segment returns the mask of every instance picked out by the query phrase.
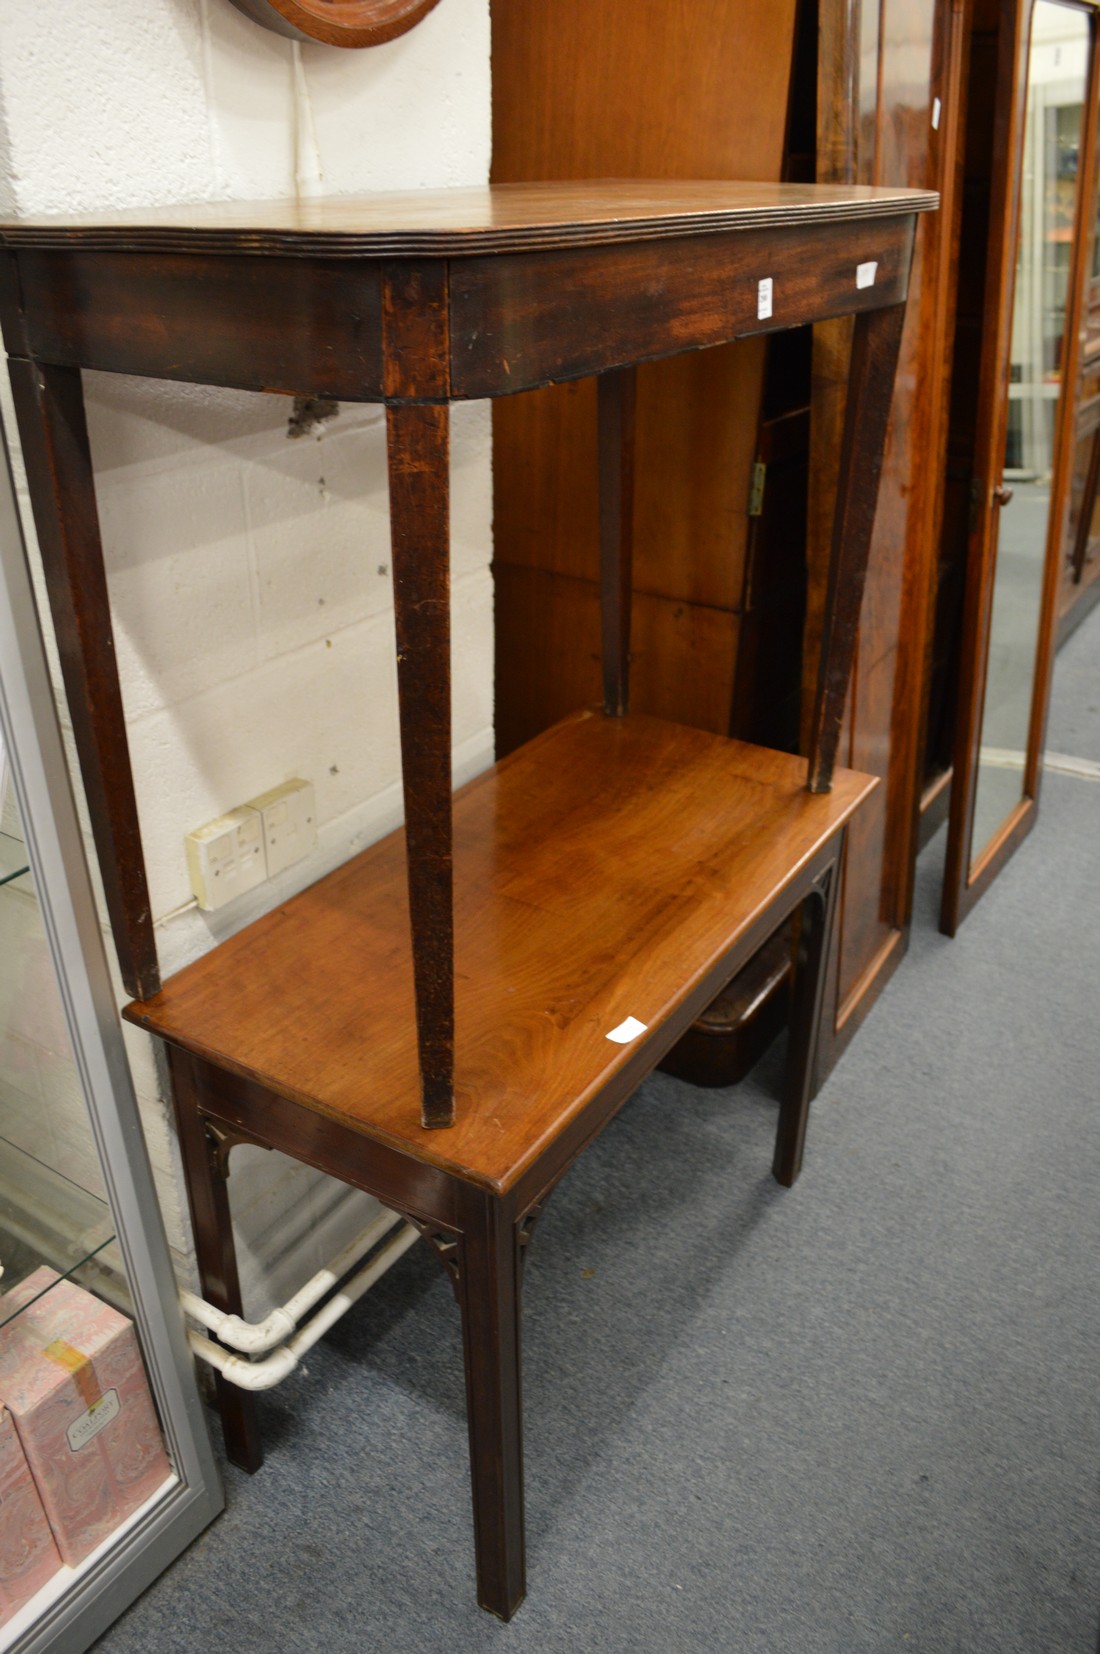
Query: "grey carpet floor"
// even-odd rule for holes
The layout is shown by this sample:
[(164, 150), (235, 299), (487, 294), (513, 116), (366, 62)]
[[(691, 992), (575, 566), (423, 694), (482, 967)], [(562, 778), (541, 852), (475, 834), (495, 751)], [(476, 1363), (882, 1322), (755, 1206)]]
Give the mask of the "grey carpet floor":
[[(264, 1406), (269, 1462), (255, 1479), (227, 1471), (228, 1511), (99, 1643), (109, 1654), (413, 1650), (420, 1654), (682, 1651), (1077, 1651), (1096, 1650), (1100, 1583), (1100, 782), (1048, 775), (1039, 825), (951, 942), (935, 931), (943, 836), (923, 855), (911, 952), (813, 1107), (804, 1175), (793, 1191), (778, 1190), (769, 1173), (780, 1050), (733, 1092), (698, 1091), (659, 1075), (647, 1083), (558, 1189), (539, 1225), (528, 1269), (525, 1306), (529, 1596), (509, 1627), (474, 1606), (458, 1320), (449, 1289), (424, 1248), (414, 1248)], [(1072, 639), (1058, 665), (1051, 748), (1100, 759), (1100, 613)]]

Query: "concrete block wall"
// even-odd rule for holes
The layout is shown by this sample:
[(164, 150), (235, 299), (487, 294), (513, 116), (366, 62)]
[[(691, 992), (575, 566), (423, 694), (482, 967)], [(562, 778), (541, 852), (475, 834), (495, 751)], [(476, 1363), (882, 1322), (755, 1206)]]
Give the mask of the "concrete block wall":
[[(401, 814), (383, 416), (378, 408), (346, 407), (302, 437), (288, 435), (289, 399), (87, 374), (85, 391), (121, 675), (162, 968), (169, 973), (397, 823)], [(213, 198), (256, 198), (484, 183), (489, 163), (489, 0), (445, 0), (401, 39), (361, 52), (292, 44), (249, 23), (225, 0), (46, 0), (36, 7), (0, 6), (0, 211), (35, 214)], [(374, 1207), (367, 1199), (263, 1151), (235, 1151), (231, 1189), (249, 1311), (260, 1314), (294, 1288)], [(490, 434), (486, 408), (458, 409), (453, 426), (455, 776), (473, 774), (492, 759), (491, 517)], [(298, 774), (316, 787), (320, 841), (314, 856), (214, 916), (191, 906), (182, 836), (242, 800)], [(185, 1271), (190, 1257), (176, 1153), (157, 1056), (138, 1030), (125, 1033), (171, 1241)]]

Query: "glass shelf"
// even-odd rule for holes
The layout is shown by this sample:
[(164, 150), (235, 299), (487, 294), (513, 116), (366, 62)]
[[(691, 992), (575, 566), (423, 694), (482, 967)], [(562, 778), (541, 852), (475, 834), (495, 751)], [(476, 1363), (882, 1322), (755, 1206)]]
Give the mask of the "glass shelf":
[[(7, 1293), (43, 1264), (126, 1312), (130, 1308), (109, 1208), (103, 1201), (8, 1142), (0, 1138), (0, 1263), (3, 1267), (0, 1291)], [(20, 1314), (28, 1303), (8, 1312), (0, 1296), (0, 1328)], [(49, 1288), (28, 1301), (36, 1302)]]
[(27, 862), (26, 848), (21, 838), (8, 831), (0, 831), (0, 888), (14, 884), (19, 880), (23, 880), (22, 888), (28, 891), (32, 890)]

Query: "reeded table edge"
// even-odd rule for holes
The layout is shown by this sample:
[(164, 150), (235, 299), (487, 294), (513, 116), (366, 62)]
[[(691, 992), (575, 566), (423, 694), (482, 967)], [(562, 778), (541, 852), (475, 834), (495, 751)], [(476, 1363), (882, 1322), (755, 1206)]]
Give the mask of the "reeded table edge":
[[(459, 257), (604, 245), (686, 236), (896, 217), (937, 209), (937, 192), (864, 186), (761, 186), (773, 199), (724, 207), (670, 207), (650, 212), (628, 198), (659, 187), (648, 181), (603, 181), (578, 185), (509, 185), (448, 191), (388, 192), (302, 203), (203, 203), (93, 215), (0, 224), (0, 245), (13, 249), (340, 257)], [(266, 211), (335, 216), (360, 210), (379, 214), (387, 201), (399, 205), (401, 218), (410, 215), (422, 196), (425, 222), (384, 224), (364, 229), (254, 223), (187, 224), (187, 213), (247, 217)], [(434, 224), (427, 222), (440, 205), (518, 201), (524, 191), (545, 208), (523, 223)], [(609, 209), (605, 217), (581, 207), (574, 218), (551, 212), (555, 199), (577, 206), (577, 193), (596, 194), (602, 186)], [(665, 198), (715, 191), (714, 180), (699, 185), (674, 181), (659, 188)], [(621, 215), (614, 212), (614, 193), (626, 194)], [(792, 199), (774, 199), (777, 190), (789, 190)], [(731, 192), (756, 187), (730, 183)]]

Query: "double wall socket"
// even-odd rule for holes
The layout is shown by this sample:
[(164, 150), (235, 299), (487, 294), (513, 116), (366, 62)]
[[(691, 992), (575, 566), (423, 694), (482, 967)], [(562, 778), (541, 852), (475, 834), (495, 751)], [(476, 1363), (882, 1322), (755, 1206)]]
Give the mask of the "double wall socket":
[(316, 813), (313, 788), (309, 782), (295, 779), (264, 793), (187, 835), (186, 842), (188, 868), (194, 894), (201, 909), (213, 911), (261, 884), (307, 854), (317, 842)]

